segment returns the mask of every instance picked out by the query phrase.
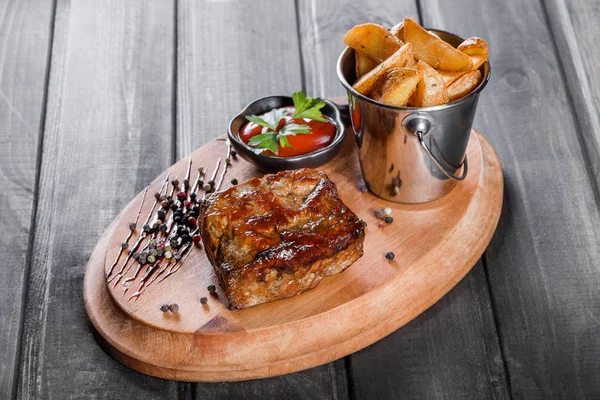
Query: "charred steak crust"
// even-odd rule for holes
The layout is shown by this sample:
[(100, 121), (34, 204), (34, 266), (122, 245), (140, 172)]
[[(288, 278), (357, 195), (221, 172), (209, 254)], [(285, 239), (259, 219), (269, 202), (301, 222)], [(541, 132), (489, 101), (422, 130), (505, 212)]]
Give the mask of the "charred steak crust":
[(200, 222), (203, 242), (207, 255), (232, 306), (238, 308), (245, 308), (270, 301), (292, 297), (315, 287), (323, 277), (343, 271), (363, 254), (364, 224), (339, 198), (335, 184), (323, 172), (310, 169), (300, 169), (252, 179), (244, 183), (207, 196), (202, 206)]

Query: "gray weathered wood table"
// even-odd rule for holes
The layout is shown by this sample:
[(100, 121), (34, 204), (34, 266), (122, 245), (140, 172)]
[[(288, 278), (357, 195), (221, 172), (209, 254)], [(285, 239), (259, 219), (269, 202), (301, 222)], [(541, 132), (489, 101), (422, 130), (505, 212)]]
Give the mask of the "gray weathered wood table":
[[(598, 208), (600, 175), (600, 28), (600, 5), (597, 0), (575, 1), (483, 0), (358, 1), (152, 0), (148, 1), (94, 0), (5, 0), (0, 3), (0, 316), (0, 398), (145, 398), (353, 398), (461, 398), (600, 399), (600, 213)], [(86, 260), (103, 230), (132, 197), (171, 163), (223, 132), (230, 117), (251, 99), (270, 94), (286, 94), (303, 87), (309, 94), (329, 97), (344, 94), (333, 70), (345, 31), (357, 23), (376, 22), (389, 26), (408, 15), (419, 19), (424, 25), (487, 38), (491, 49), (492, 79), (481, 98), (475, 125), (497, 149), (505, 171), (504, 209), (496, 235), (481, 261), (456, 288), (416, 320), (374, 345), (334, 363), (282, 377), (237, 383), (193, 384), (165, 381), (141, 375), (114, 361), (97, 346), (87, 326), (82, 298), (82, 282)]]

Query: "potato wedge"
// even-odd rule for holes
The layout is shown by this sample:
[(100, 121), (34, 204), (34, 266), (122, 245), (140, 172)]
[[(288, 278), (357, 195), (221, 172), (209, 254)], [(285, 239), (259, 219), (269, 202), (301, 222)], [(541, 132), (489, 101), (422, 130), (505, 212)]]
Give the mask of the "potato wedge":
[(443, 104), (448, 102), (448, 96), (444, 82), (439, 72), (423, 61), (419, 61), (417, 65), (417, 70), (421, 72), (421, 77), (417, 85), (416, 97), (414, 100), (414, 106), (421, 107), (433, 106)]
[(376, 67), (379, 64), (375, 61), (374, 61), (364, 54), (356, 50), (355, 51), (355, 65), (356, 75), (358, 79)]
[(474, 70), (468, 72), (464, 74), (453, 83), (447, 88), (448, 97), (450, 102), (457, 100), (465, 96), (478, 86), (481, 80), (482, 76), (480, 70)]
[(449, 71), (469, 71), (472, 67), (472, 61), (469, 56), (453, 47), (435, 35), (422, 28), (417, 22), (410, 18), (405, 18), (404, 23), (404, 34), (405, 42), (412, 44), (414, 57), (418, 60), (423, 60), (434, 68)]
[[(463, 75), (466, 72), (459, 72), (441, 71), (437, 71), (439, 72), (447, 88), (450, 85)], [(479, 55), (471, 56), (473, 64), (473, 70), (478, 69), (488, 58), (487, 54), (483, 55)]]
[(344, 42), (347, 46), (351, 47), (367, 56), (378, 63), (382, 62), (396, 52), (401, 46), (399, 40), (386, 29), (380, 25), (368, 23), (356, 26), (346, 33), (344, 37)]
[(407, 68), (392, 68), (386, 72), (386, 78), (380, 89), (380, 93), (374, 99), (382, 103), (395, 106), (405, 106), (416, 89), (422, 74), (418, 70)]
[(400, 22), (391, 28), (390, 31), (396, 38), (404, 43), (404, 22)]
[(407, 63), (412, 57), (412, 46), (409, 44), (405, 44), (391, 56), (366, 74), (361, 77), (358, 81), (354, 83), (353, 88), (360, 93), (368, 97), (377, 86), (385, 77), (386, 72), (392, 68), (405, 67)]
[(488, 46), (487, 42), (483, 39), (478, 37), (470, 37), (461, 43), (457, 48), (457, 49), (470, 56), (474, 56), (487, 55), (488, 53)]

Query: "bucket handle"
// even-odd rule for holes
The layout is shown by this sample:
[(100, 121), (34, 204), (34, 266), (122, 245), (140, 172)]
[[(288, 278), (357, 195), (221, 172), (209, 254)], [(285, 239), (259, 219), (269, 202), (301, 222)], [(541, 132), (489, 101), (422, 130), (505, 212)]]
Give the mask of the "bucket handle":
[(452, 179), (460, 182), (466, 178), (468, 171), (468, 161), (466, 153), (464, 159), (462, 166), (463, 168), (463, 172), (461, 176), (457, 176), (451, 172), (440, 162), (427, 145), (424, 140), (424, 136), (435, 126), (435, 121), (429, 114), (423, 113), (414, 113), (407, 116), (402, 122), (403, 126), (415, 135), (418, 139), (420, 145), (430, 159), (443, 174)]

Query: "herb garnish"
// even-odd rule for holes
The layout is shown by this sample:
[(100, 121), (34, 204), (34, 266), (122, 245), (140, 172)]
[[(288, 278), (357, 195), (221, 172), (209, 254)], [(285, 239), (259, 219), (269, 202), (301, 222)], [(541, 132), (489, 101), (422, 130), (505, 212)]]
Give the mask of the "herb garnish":
[[(310, 126), (298, 124), (293, 122), (293, 118), (305, 118), (323, 122), (327, 121), (319, 110), (327, 104), (319, 98), (309, 98), (302, 90), (291, 95), (296, 110), (292, 113), (290, 109), (282, 108), (278, 109), (274, 109), (260, 117), (255, 115), (246, 116), (247, 120), (263, 127), (262, 133), (253, 137), (249, 140), (248, 145), (252, 147), (256, 147), (260, 152), (268, 150), (277, 155), (279, 146), (293, 148), (289, 142), (287, 137), (299, 134), (312, 134)], [(291, 119), (280, 126), (280, 121), (289, 115)]]

